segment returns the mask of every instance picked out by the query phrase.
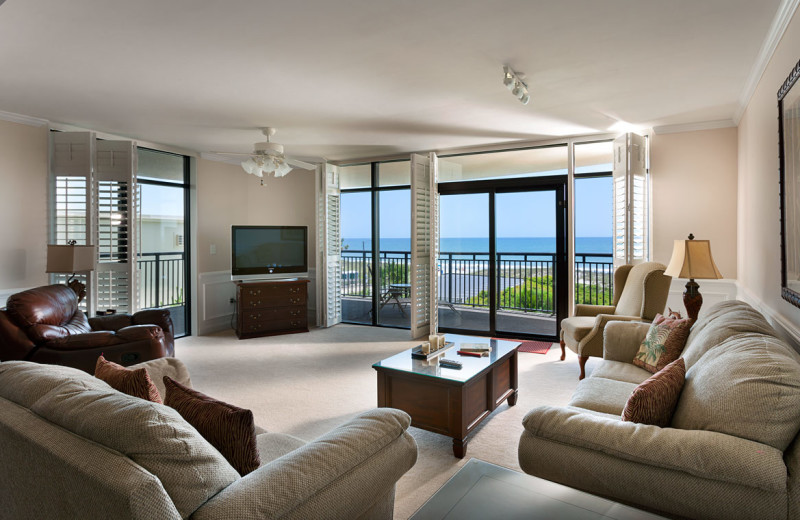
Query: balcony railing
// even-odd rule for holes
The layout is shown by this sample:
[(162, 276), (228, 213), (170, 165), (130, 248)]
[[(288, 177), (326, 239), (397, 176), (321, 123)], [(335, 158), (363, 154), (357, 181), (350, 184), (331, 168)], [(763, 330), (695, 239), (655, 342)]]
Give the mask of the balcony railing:
[(144, 308), (152, 308), (183, 304), (185, 300), (184, 282), (185, 278), (185, 254), (181, 252), (151, 252), (149, 253), (140, 253), (138, 258), (140, 297), (139, 307)]
[[(504, 252), (497, 253), (498, 309), (551, 315), (555, 313), (554, 291), (555, 259), (556, 255), (552, 253), (528, 253)], [(442, 303), (475, 308), (489, 308), (489, 255), (482, 252), (440, 253), (438, 262), (439, 278), (439, 298)], [(575, 303), (610, 305), (613, 299), (613, 267), (610, 254), (594, 253), (576, 254), (575, 275)], [(346, 297), (371, 297), (373, 284), (371, 251), (357, 250), (342, 251), (342, 295)], [(380, 283), (380, 294), (384, 294), (392, 284), (409, 284), (410, 251), (381, 251), (379, 255)]]

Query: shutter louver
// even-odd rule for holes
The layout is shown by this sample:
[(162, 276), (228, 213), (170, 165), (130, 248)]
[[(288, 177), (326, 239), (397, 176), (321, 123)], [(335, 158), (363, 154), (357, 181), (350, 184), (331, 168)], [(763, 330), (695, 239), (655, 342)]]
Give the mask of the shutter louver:
[(614, 140), (613, 190), (614, 230), (614, 265), (632, 264), (647, 261), (649, 257), (648, 179), (645, 137), (630, 133), (621, 136)]
[(432, 220), (431, 216), (432, 202), (432, 183), (429, 157), (412, 154), (411, 159), (411, 209), (412, 221), (411, 262), (411, 332), (412, 338), (419, 338), (432, 333), (431, 327), (432, 261)]
[(322, 164), (318, 171), (317, 195), (318, 239), (317, 292), (318, 302), (317, 321), (320, 326), (329, 327), (341, 322), (342, 312), (341, 290), (342, 292), (341, 267), (340, 206), (339, 172), (337, 167), (329, 164)]

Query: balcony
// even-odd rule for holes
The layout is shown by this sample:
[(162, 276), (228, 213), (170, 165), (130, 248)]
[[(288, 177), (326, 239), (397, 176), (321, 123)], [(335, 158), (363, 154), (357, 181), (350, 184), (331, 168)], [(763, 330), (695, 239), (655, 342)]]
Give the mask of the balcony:
[[(555, 335), (555, 308), (553, 280), (555, 265), (555, 253), (538, 253), (504, 252), (497, 254), (498, 301), (497, 318), (498, 329), (545, 335)], [(472, 330), (487, 329), (489, 308), (489, 255), (484, 252), (449, 252), (439, 254), (439, 326)], [(398, 289), (410, 284), (410, 251), (381, 251), (379, 256), (380, 274), (380, 324), (409, 327), (410, 294), (403, 294)], [(372, 273), (372, 255), (370, 251), (348, 250), (342, 252), (342, 282), (343, 314), (345, 321), (371, 323)], [(610, 305), (613, 299), (613, 266), (610, 254), (592, 253), (576, 254), (575, 275), (575, 302), (580, 303)]]
[(165, 308), (169, 310), (175, 329), (176, 336), (184, 335), (186, 330), (185, 323), (186, 318), (185, 305), (185, 252), (150, 252), (138, 254), (139, 284), (139, 307), (143, 309), (150, 308)]

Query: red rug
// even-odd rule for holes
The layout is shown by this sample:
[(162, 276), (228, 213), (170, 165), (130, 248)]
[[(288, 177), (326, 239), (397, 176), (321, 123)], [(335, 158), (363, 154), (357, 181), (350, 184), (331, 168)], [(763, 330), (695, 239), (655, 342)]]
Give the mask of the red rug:
[[(523, 352), (539, 354), (546, 354), (549, 350), (553, 344), (552, 342), (541, 341), (525, 340), (512, 340), (515, 341), (519, 341), (521, 344), (517, 351)], [(493, 338), (496, 339), (504, 339), (502, 338)]]

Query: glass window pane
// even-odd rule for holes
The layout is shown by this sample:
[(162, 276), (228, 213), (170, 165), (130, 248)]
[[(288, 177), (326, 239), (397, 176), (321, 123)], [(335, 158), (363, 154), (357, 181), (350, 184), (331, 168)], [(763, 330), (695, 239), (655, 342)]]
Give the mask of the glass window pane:
[(613, 240), (613, 204), (612, 177), (608, 175), (603, 177), (575, 178), (575, 302), (581, 304), (589, 304), (610, 305), (613, 300), (613, 260), (612, 256)]
[(342, 245), (341, 257), (342, 273), (342, 321), (367, 324), (372, 324), (372, 257), (371, 248), (372, 224), (371, 213), (372, 209), (370, 192), (359, 192), (351, 193), (343, 192), (341, 196), (340, 213), (340, 225)]
[(177, 155), (170, 153), (156, 151), (138, 148), (138, 169), (137, 178), (143, 180), (155, 180), (167, 182), (184, 183), (184, 156)]
[(410, 189), (380, 191), (379, 195), (380, 279), (379, 323), (393, 326), (410, 327), (410, 248), (411, 226)]
[(340, 189), (366, 188), (371, 187), (371, 164), (361, 164), (359, 165), (342, 166), (339, 168), (340, 178)]
[(475, 180), (546, 176), (553, 175), (565, 175), (567, 171), (567, 145), (498, 152), (493, 152), (456, 156), (444, 156), (439, 158), (439, 183)]
[(603, 172), (601, 173), (611, 172), (613, 168), (613, 141), (597, 142), (576, 144), (574, 148), (575, 160), (575, 175)]
[(379, 186), (406, 186), (410, 185), (410, 161), (398, 161), (394, 162), (378, 163), (379, 182)]

